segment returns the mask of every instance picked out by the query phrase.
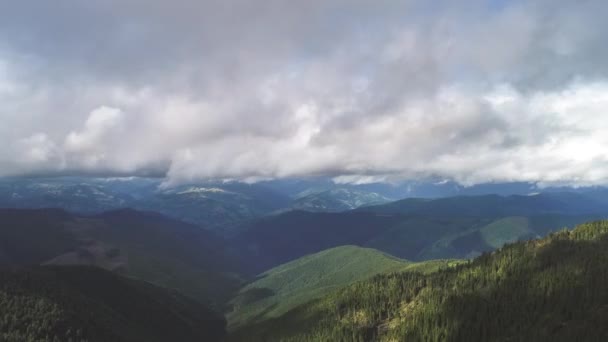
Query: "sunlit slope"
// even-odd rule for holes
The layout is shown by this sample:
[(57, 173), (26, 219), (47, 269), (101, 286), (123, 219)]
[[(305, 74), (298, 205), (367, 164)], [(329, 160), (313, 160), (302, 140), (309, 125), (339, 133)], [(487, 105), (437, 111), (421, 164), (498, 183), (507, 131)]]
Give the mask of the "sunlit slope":
[(373, 249), (353, 246), (341, 246), (303, 257), (272, 269), (260, 275), (257, 280), (245, 287), (232, 302), (233, 310), (228, 316), (231, 325), (236, 326), (244, 323), (278, 316), (299, 305), (320, 297), (336, 289), (360, 280), (369, 278), (377, 274), (405, 270), (423, 272), (431, 272), (449, 264), (449, 261), (433, 261), (422, 263), (414, 263), (393, 257)]
[(369, 280), (358, 282), (290, 311), (281, 317), (243, 328), (233, 334), (233, 340), (242, 341), (244, 335), (248, 341), (497, 341), (608, 341), (608, 293), (605, 288), (608, 281), (608, 220), (579, 225), (574, 231), (562, 231), (541, 239), (510, 244), (495, 252), (482, 255), (469, 263), (425, 275), (411, 272), (378, 275)]

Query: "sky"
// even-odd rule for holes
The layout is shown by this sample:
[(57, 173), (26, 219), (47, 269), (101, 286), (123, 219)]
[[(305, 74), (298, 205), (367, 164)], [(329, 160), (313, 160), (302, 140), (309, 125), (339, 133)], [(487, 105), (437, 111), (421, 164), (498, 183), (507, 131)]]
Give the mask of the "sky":
[(327, 175), (340, 182), (373, 182), (440, 178), (469, 185), (493, 182), (527, 182), (580, 186), (608, 184), (608, 20), (607, 0), (469, 0), (461, 1), (421, 0), (318, 0), (298, 1), (276, 0), (108, 0), (0, 1), (0, 176), (56, 175), (159, 176), (171, 184), (214, 179), (256, 180)]

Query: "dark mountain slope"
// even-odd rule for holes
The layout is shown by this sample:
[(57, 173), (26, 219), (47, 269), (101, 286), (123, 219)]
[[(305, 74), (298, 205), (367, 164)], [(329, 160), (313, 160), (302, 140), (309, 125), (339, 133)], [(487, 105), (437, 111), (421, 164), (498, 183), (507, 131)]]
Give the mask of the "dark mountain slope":
[(157, 285), (176, 289), (203, 302), (211, 301), (218, 306), (225, 302), (240, 285), (241, 281), (237, 275), (240, 271), (239, 264), (228, 256), (223, 239), (192, 225), (170, 219), (158, 214), (126, 210), (115, 211), (93, 216), (76, 216), (57, 210), (32, 210), (6, 209), (0, 211), (0, 263), (16, 266), (24, 266), (44, 264), (65, 265), (95, 265), (153, 283)]
[(278, 265), (318, 251), (342, 245), (355, 245), (374, 248), (398, 257), (414, 261), (437, 259), (472, 258), (486, 251), (494, 250), (505, 243), (545, 236), (553, 230), (573, 226), (584, 222), (608, 217), (608, 206), (596, 196), (592, 198), (584, 194), (572, 193), (549, 193), (530, 196), (465, 196), (432, 200), (424, 199), (411, 199), (339, 213), (286, 212), (251, 222), (238, 229), (242, 232), (231, 241), (236, 252), (244, 258), (253, 272), (260, 272)]
[(231, 241), (236, 253), (242, 256), (243, 262), (247, 263), (249, 270), (255, 274), (305, 255), (342, 245), (361, 245), (400, 221), (399, 217), (354, 212), (342, 213), (316, 213), (300, 211), (293, 211), (265, 218), (251, 223), (244, 232)]
[(574, 231), (561, 231), (542, 239), (510, 244), (496, 252), (484, 254), (468, 264), (426, 275), (414, 273), (397, 273), (379, 276), (344, 288), (324, 298), (292, 310), (280, 318), (241, 329), (232, 338), (236, 341), (428, 341), (604, 341), (608, 339), (608, 292), (605, 287), (608, 282), (608, 220), (578, 226)]
[(39, 264), (56, 256), (70, 251), (77, 247), (80, 243), (77, 238), (63, 228), (63, 222), (70, 220), (70, 215), (62, 210), (54, 209), (28, 210), (6, 209), (0, 209), (0, 264), (23, 265)]
[(462, 196), (434, 199), (407, 199), (381, 205), (360, 208), (359, 211), (387, 214), (402, 214), (439, 217), (484, 217), (489, 218), (513, 216), (526, 216), (546, 214), (578, 215), (585, 214), (608, 214), (608, 199), (600, 200), (597, 196), (593, 196), (571, 192), (556, 192), (554, 193), (543, 193), (527, 196), (517, 195), (505, 196), (493, 195), (471, 196)]
[(41, 267), (25, 270), (0, 270), (0, 340), (9, 342), (26, 341), (111, 341), (140, 342), (193, 341), (221, 341), (225, 332), (225, 320), (200, 304), (180, 295), (145, 283), (124, 278), (98, 268), (83, 266), (71, 266), (69, 267)]

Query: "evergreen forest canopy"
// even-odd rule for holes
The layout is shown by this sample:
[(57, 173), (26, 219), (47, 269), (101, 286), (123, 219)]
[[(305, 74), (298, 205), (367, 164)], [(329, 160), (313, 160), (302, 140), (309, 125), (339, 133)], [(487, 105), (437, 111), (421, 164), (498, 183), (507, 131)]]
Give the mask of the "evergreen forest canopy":
[(497, 251), (485, 254), (467, 263), (429, 274), (406, 272), (378, 275), (371, 279), (353, 284), (292, 310), (280, 317), (241, 328), (233, 334), (231, 341), (605, 341), (608, 337), (608, 233), (608, 220), (580, 225), (572, 231), (566, 230), (551, 234), (546, 238), (509, 244)]
[(213, 341), (219, 341), (225, 336), (225, 320), (219, 315), (193, 300), (175, 292), (159, 288), (146, 283), (125, 278), (99, 268), (88, 266), (48, 266), (25, 269), (0, 271), (0, 340), (8, 342), (40, 341), (57, 342), (71, 341), (76, 342), (112, 341), (121, 342)]

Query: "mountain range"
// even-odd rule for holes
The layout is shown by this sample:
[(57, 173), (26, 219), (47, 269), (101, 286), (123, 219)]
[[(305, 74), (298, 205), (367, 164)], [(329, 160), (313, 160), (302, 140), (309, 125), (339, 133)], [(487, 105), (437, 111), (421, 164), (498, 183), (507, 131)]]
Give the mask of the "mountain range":
[(291, 211), (270, 216), (248, 223), (239, 229), (240, 233), (231, 240), (232, 248), (246, 260), (249, 269), (259, 272), (308, 254), (343, 245), (354, 245), (374, 248), (406, 260), (419, 261), (435, 259), (469, 258), (500, 247), (506, 243), (544, 236), (551, 231), (589, 221), (608, 217), (608, 203), (586, 194), (556, 192), (529, 196), (514, 195), (510, 196), (489, 195), (452, 197), (437, 199), (409, 199), (337, 213), (326, 213), (302, 211)]
[[(165, 188), (151, 180), (118, 180), (51, 183), (39, 180), (0, 188), (4, 207), (21, 207), (0, 209), (0, 298), (9, 312), (0, 318), (0, 336), (8, 341), (65, 339), (99, 341), (167, 340), (166, 336), (179, 336), (179, 340), (290, 341), (331, 340), (400, 340), (404, 339), (443, 341), (446, 335), (470, 338), (469, 331), (477, 331), (473, 339), (505, 340), (554, 337), (554, 330), (563, 328), (567, 337), (602, 322), (604, 297), (588, 287), (603, 282), (604, 270), (593, 268), (587, 261), (606, 257), (597, 250), (605, 240), (605, 223), (583, 225), (571, 233), (559, 230), (608, 217), (608, 198), (601, 189), (585, 191), (554, 191), (523, 195), (478, 195), (437, 198), (410, 198), (394, 201), (356, 189), (293, 188), (294, 192), (279, 193), (271, 184), (212, 184)], [(548, 315), (555, 310), (567, 310), (560, 306), (548, 306), (544, 301), (555, 301), (565, 305), (560, 296), (578, 296), (550, 284), (582, 277), (578, 269), (597, 274), (600, 278), (584, 278), (573, 287), (585, 292), (583, 303), (599, 302), (588, 317), (577, 311)], [(553, 330), (539, 330), (520, 321), (504, 327), (507, 313), (483, 305), (483, 301), (514, 301), (524, 299), (529, 311), (541, 313)], [(469, 301), (480, 312), (498, 311), (501, 321), (486, 321), (461, 307)], [(529, 281), (539, 291), (558, 291), (549, 297), (530, 298), (519, 288)], [(213, 210), (232, 210), (242, 206), (243, 216), (213, 220)], [(454, 321), (450, 310), (471, 320), (471, 325), (447, 325), (439, 322)], [(141, 331), (146, 324), (167, 325), (166, 334)], [(501, 329), (517, 329), (499, 336), (479, 328), (485, 324)], [(523, 277), (528, 271), (547, 275), (541, 280)], [(509, 285), (518, 291), (511, 298), (505, 292)], [(550, 265), (567, 275), (560, 280)], [(154, 203), (149, 211), (136, 204)], [(550, 258), (536, 260), (546, 249)], [(128, 300), (123, 295), (133, 299), (133, 306), (122, 305)], [(7, 201), (7, 192), (20, 194)], [(155, 313), (138, 319), (146, 311)], [(254, 206), (267, 208), (256, 213)], [(265, 202), (255, 200), (257, 196), (266, 198)]]
[[(604, 188), (587, 188), (571, 189), (549, 188), (540, 189), (534, 184), (523, 183), (487, 184), (470, 187), (465, 187), (449, 182), (413, 182), (398, 184), (375, 183), (365, 184), (345, 184), (337, 183), (328, 178), (319, 178), (267, 181), (251, 184), (232, 181), (215, 181), (176, 185), (165, 184), (161, 179), (134, 177), (118, 178), (57, 177), (53, 178), (0, 178), (0, 207), (32, 209), (41, 208), (59, 208), (78, 214), (97, 214), (107, 211), (126, 208), (158, 212), (166, 216), (200, 226), (222, 235), (234, 235), (243, 224), (269, 215), (291, 210), (300, 210), (318, 212), (339, 212), (397, 201), (404, 198), (417, 198), (409, 202), (447, 197), (462, 196), (478, 197), (489, 193), (502, 196), (519, 195), (523, 196), (540, 193), (544, 195), (562, 192), (571, 195), (578, 194), (586, 198), (593, 198), (601, 202), (608, 194)], [(413, 203), (401, 203), (399, 205), (412, 208)], [(427, 189), (443, 189), (434, 192)]]

